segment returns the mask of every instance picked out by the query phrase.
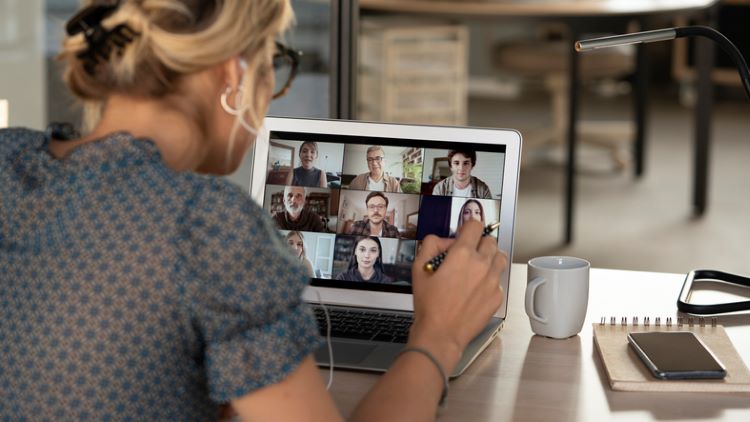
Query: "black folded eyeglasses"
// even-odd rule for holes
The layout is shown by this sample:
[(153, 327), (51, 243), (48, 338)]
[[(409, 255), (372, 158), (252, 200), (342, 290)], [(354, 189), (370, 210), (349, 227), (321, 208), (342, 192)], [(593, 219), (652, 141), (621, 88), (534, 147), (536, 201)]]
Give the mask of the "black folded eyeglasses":
[(276, 50), (273, 56), (273, 64), (276, 82), (273, 97), (271, 98), (275, 99), (279, 98), (286, 94), (291, 86), (292, 82), (296, 76), (298, 71), (299, 61), (302, 52), (291, 49), (280, 42), (275, 41)]

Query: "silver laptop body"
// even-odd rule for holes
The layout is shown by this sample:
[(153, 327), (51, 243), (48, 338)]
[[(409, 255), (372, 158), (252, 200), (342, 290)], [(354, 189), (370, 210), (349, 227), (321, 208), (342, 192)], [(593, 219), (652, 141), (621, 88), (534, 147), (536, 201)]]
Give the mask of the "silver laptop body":
[[(436, 186), (450, 177), (451, 169), (447, 158), (450, 151), (475, 151), (477, 160), (470, 173), (485, 185), (472, 193), (484, 196), (474, 201), (481, 204), (485, 225), (500, 220), (500, 227), (493, 235), (498, 238), (498, 246), (512, 261), (512, 253), (522, 135), (516, 130), (391, 124), (352, 121), (267, 117), (258, 135), (253, 152), (250, 191), (252, 197), (276, 218), (283, 234), (298, 228), (304, 239), (304, 254), (312, 267), (311, 286), (304, 292), (304, 299), (312, 304), (325, 304), (327, 308), (340, 314), (399, 315), (408, 318), (413, 312), (410, 279), (410, 268), (420, 239), (430, 233), (445, 237), (455, 235), (460, 211), (470, 198), (433, 194), (441, 190)], [(405, 343), (335, 336), (332, 340), (335, 368), (386, 371)], [(374, 245), (352, 234), (367, 226), (371, 215), (374, 222), (381, 217), (398, 231), (398, 238), (386, 236), (385, 229), (378, 236), (381, 276), (377, 283), (351, 279), (352, 269), (373, 264), (353, 250), (353, 245)], [(459, 376), (498, 334), (507, 313), (507, 298), (510, 276), (510, 265), (498, 281), (504, 289), (506, 299), (485, 328), (468, 346), (452, 376)], [(390, 189), (382, 191), (389, 201), (381, 216), (376, 208), (367, 208), (365, 200), (372, 191), (360, 183), (373, 163), (381, 165)], [(315, 223), (296, 226), (288, 217), (285, 193), (291, 195), (285, 188), (290, 178), (298, 185), (305, 184), (305, 216)], [(310, 164), (309, 143), (302, 152), (304, 142), (316, 142), (317, 148), (311, 171), (294, 170)], [(315, 353), (318, 365), (327, 366), (331, 360), (326, 346)], [(325, 173), (324, 186), (319, 185), (317, 169)], [(396, 181), (401, 192), (393, 192)]]

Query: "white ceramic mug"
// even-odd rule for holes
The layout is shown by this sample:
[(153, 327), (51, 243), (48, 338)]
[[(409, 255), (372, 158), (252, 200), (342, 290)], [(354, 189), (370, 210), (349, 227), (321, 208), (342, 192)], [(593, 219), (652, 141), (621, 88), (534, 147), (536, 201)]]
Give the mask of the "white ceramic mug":
[(548, 256), (534, 258), (528, 261), (527, 286), (525, 300), (525, 310), (530, 319), (532, 331), (537, 334), (553, 338), (561, 339), (570, 337), (580, 332), (585, 319), (588, 302), (589, 278), (590, 262), (580, 258), (561, 256)]

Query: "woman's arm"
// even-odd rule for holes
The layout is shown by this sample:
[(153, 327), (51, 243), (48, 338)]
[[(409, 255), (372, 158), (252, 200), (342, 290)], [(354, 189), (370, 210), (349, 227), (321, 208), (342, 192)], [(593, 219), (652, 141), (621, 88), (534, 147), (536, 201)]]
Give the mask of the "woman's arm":
[[(453, 370), (467, 344), (483, 327), (502, 302), (502, 291), (498, 284), (499, 274), (507, 265), (507, 258), (497, 250), (495, 238), (481, 237), (482, 225), (474, 220), (465, 224), (457, 241), (430, 236), (426, 237), (412, 270), (415, 314), (408, 346), (422, 348), (432, 353), (441, 363), (447, 374)], [(389, 370), (360, 402), (350, 419), (358, 421), (429, 421), (434, 419), (444, 383), (434, 363), (421, 353), (409, 352), (400, 356)], [(326, 392), (319, 372), (309, 356), (295, 372), (281, 382), (253, 392), (232, 402), (242, 420), (282, 420), (335, 421), (341, 419), (330, 396)], [(437, 272), (430, 274), (421, 269), (423, 264), (449, 246), (451, 251)]]
[(242, 421), (343, 421), (331, 397), (326, 390), (318, 370), (312, 357), (308, 356), (302, 362), (298, 368), (282, 381), (254, 391), (232, 401), (232, 406)]
[[(482, 226), (477, 220), (465, 223), (458, 239), (440, 239), (434, 236), (426, 237), (412, 268), (412, 277), (415, 313), (407, 347), (418, 347), (428, 351), (441, 362), (446, 374), (450, 374), (458, 362), (464, 349), (475, 335), (479, 333), (502, 303), (503, 295), (499, 282), (500, 274), (507, 266), (507, 258), (497, 249), (495, 237), (481, 237)], [(438, 403), (444, 386), (444, 381), (434, 363), (422, 353), (409, 352), (400, 356), (388, 371), (362, 400), (352, 416), (352, 420), (363, 421), (429, 421), (434, 420)], [(440, 252), (447, 250), (449, 245), (451, 250), (437, 272), (428, 274), (422, 266)]]
[(306, 269), (308, 274), (311, 278), (315, 276), (313, 266), (310, 260), (305, 257), (303, 257), (303, 265), (304, 265)]
[(286, 178), (285, 183), (286, 186), (290, 186), (292, 185), (293, 175), (294, 169), (291, 169), (287, 174)]
[[(415, 353), (407, 353), (400, 356), (391, 368), (378, 382), (360, 403), (350, 419), (354, 421), (428, 421), (434, 419), (438, 401), (443, 389), (443, 381), (433, 363), (423, 356)], [(252, 392), (231, 402), (232, 406), (239, 416), (241, 421), (342, 421), (343, 419), (326, 389), (319, 371), (311, 357), (307, 357), (295, 371), (282, 381)], [(452, 352), (445, 351), (439, 355), (447, 360), (457, 361), (461, 354), (454, 350), (454, 357), (447, 357)]]
[(320, 187), (324, 187), (323, 188), (327, 187), (327, 176), (324, 170), (321, 169), (320, 183)]

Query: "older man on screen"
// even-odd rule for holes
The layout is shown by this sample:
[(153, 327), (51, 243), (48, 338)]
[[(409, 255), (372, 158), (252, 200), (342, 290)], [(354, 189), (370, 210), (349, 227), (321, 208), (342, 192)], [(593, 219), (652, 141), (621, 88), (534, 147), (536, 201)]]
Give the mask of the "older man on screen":
[(389, 202), (387, 197), (382, 192), (371, 192), (366, 198), (367, 218), (354, 223), (349, 234), (364, 236), (373, 236), (399, 238), (400, 234), (397, 227), (388, 223), (385, 219)]
[(276, 213), (273, 218), (277, 225), (284, 230), (323, 232), (325, 229), (320, 217), (315, 213), (305, 208), (307, 192), (304, 187), (294, 186), (286, 186), (284, 190), (284, 196), (283, 200), (285, 209)]
[(367, 164), (369, 172), (358, 175), (349, 183), (349, 189), (362, 190), (369, 190), (385, 192), (402, 192), (399, 181), (397, 178), (385, 174), (384, 169), (386, 166), (385, 154), (382, 146), (372, 146), (367, 149), (366, 156)]
[(436, 184), (433, 189), (433, 195), (439, 195), (461, 197), (467, 197), (488, 199), (492, 198), (489, 187), (483, 181), (476, 177), (471, 175), (472, 170), (476, 164), (476, 151), (465, 151), (451, 150), (448, 154), (449, 164), (452, 175)]

